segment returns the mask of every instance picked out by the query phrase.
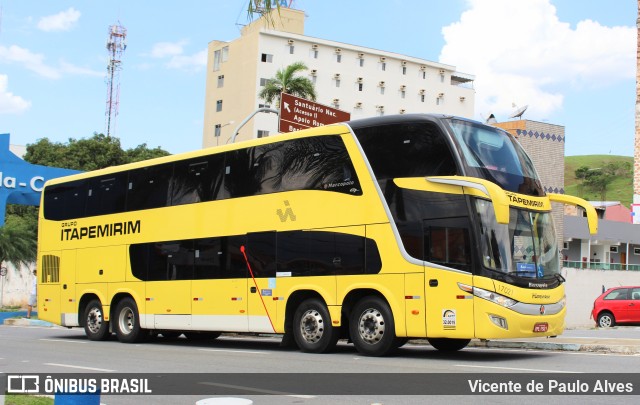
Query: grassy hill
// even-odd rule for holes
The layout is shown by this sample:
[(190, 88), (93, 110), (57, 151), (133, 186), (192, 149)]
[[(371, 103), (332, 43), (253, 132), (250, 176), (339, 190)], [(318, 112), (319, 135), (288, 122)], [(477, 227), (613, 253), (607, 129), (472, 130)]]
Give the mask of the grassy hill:
[[(596, 193), (584, 191), (580, 186), (580, 182), (575, 178), (575, 170), (582, 166), (586, 166), (590, 168), (601, 168), (606, 164), (612, 162), (630, 162), (633, 166), (633, 157), (604, 155), (586, 155), (584, 156), (569, 156), (565, 157), (565, 193), (583, 198), (587, 200), (600, 200), (600, 196)], [(633, 196), (633, 173), (631, 172), (627, 175), (618, 177), (609, 185), (606, 196), (606, 200), (611, 201), (620, 201), (624, 206), (629, 207), (632, 202)]]

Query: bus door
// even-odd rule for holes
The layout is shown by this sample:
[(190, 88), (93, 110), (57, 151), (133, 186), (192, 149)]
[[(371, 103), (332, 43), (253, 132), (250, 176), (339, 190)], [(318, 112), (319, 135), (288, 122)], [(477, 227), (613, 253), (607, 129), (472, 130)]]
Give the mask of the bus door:
[(193, 243), (190, 239), (186, 241), (171, 241), (150, 244), (149, 249), (148, 282), (146, 283), (145, 308), (146, 315), (153, 315), (153, 326), (157, 329), (189, 329), (191, 324), (191, 281), (193, 269)]
[[(67, 326), (73, 326), (79, 320), (73, 319), (78, 313), (78, 301), (79, 297), (76, 297), (76, 249), (61, 251), (60, 260), (62, 266), (62, 270), (59, 274), (60, 290), (60, 309), (62, 325)], [(48, 279), (53, 275), (49, 273), (45, 275)], [(37, 292), (40, 296), (40, 291)]]
[(277, 298), (276, 291), (276, 231), (269, 232), (251, 233), (247, 235), (246, 257), (251, 270), (248, 279), (247, 291), (248, 303), (248, 314), (249, 330), (253, 332), (275, 332), (273, 327), (277, 318), (276, 307), (277, 301), (273, 298)]
[(200, 238), (195, 241), (195, 255), (194, 278), (192, 282), (192, 328), (195, 330), (248, 332), (247, 307), (247, 298), (248, 272), (240, 247), (246, 244), (246, 238), (242, 236)]
[(427, 324), (428, 336), (435, 337), (463, 338), (473, 336), (474, 330), (473, 305), (473, 297), (459, 289), (458, 283), (472, 285), (471, 263), (472, 257), (470, 238), (470, 226), (468, 217), (448, 217), (450, 218), (427, 219), (423, 220), (424, 238), (424, 251), (425, 261), (435, 265), (426, 267), (426, 282)]

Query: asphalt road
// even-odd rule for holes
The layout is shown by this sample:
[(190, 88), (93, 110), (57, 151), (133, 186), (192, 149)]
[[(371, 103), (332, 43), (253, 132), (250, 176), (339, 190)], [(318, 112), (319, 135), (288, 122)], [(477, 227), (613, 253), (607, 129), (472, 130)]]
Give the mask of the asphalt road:
[[(382, 395), (379, 388), (402, 373), (407, 373), (407, 380), (419, 375), (421, 384), (444, 384), (442, 373), (455, 381), (455, 374), (464, 374), (465, 378), (490, 380), (497, 374), (506, 382), (532, 373), (547, 384), (549, 379), (564, 375), (575, 377), (577, 373), (591, 373), (583, 377), (598, 375), (615, 381), (617, 377), (611, 373), (636, 373), (640, 371), (640, 356), (575, 352), (562, 352), (508, 349), (470, 348), (451, 354), (439, 352), (427, 345), (406, 345), (394, 356), (382, 358), (363, 357), (356, 352), (352, 345), (340, 343), (335, 353), (319, 355), (307, 354), (279, 347), (280, 339), (267, 337), (222, 337), (212, 342), (192, 342), (182, 338), (176, 341), (156, 340), (150, 343), (130, 345), (122, 344), (113, 339), (105, 342), (93, 342), (86, 339), (82, 330), (39, 327), (0, 326), (0, 372), (5, 374), (26, 373), (85, 373), (112, 375), (123, 373), (209, 373), (249, 375), (245, 373), (282, 373), (283, 378), (288, 378), (317, 389), (313, 373), (353, 373), (359, 377), (353, 395), (332, 395), (331, 386), (319, 394), (307, 395), (289, 394), (287, 389), (268, 390), (255, 387), (249, 377), (237, 379), (234, 385), (246, 388), (242, 394), (231, 397), (252, 400), (254, 404), (387, 404), (448, 403), (471, 400), (470, 395), (415, 396), (395, 392), (391, 395)], [(610, 402), (611, 398), (597, 395), (583, 396), (556, 393), (559, 395), (529, 396), (500, 395), (474, 396), (473, 403), (508, 404), (518, 403), (553, 404)], [(190, 395), (182, 391), (180, 395), (126, 396), (103, 395), (99, 400), (106, 405), (144, 403), (173, 404), (190, 404), (216, 395)], [(632, 396), (616, 395), (614, 403), (637, 403), (640, 387), (637, 383)], [(632, 327), (627, 330), (612, 330), (605, 333), (638, 335), (639, 329)], [(602, 330), (566, 332), (572, 335), (598, 333)], [(365, 373), (389, 373), (369, 378)], [(452, 393), (467, 392), (453, 388)]]

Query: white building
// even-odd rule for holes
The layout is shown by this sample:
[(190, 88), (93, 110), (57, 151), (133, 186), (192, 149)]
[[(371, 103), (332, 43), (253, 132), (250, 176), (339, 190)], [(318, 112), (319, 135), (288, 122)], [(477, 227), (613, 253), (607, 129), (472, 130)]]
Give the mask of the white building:
[[(474, 110), (473, 76), (457, 72), (455, 67), (406, 55), (311, 37), (304, 35), (304, 12), (281, 7), (279, 16), (276, 11), (272, 18), (263, 17), (244, 27), (240, 37), (230, 42), (216, 41), (209, 42), (203, 138), (203, 148), (227, 143), (242, 121), (265, 103), (257, 96), (266, 81), (275, 76), (276, 72), (295, 62), (304, 62), (309, 69), (304, 73), (315, 83), (317, 102), (349, 112), (352, 119), (402, 113), (443, 113), (472, 118)], [(239, 130), (237, 140), (276, 135), (278, 119), (275, 114), (258, 114)]]

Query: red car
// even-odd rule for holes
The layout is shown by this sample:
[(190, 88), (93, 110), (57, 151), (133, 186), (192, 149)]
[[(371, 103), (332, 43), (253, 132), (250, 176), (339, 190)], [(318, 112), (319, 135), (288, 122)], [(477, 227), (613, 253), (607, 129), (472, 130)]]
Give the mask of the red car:
[(591, 316), (596, 322), (596, 326), (605, 328), (614, 326), (617, 324), (640, 324), (640, 287), (634, 287), (624, 286), (609, 289), (598, 297), (595, 301)]

